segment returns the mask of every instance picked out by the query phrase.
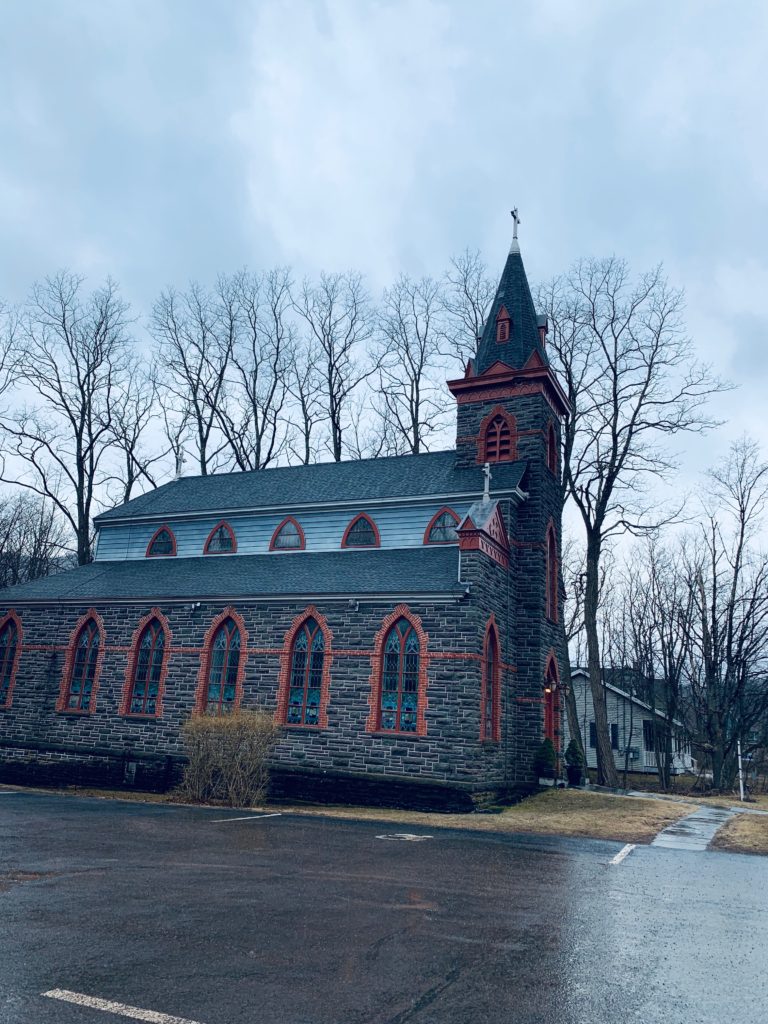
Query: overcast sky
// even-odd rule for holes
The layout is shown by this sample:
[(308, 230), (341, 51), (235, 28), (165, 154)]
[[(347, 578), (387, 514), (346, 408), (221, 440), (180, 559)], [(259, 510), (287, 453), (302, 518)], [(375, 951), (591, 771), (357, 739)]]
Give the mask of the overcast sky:
[(768, 447), (765, 388), (768, 371), (768, 4), (764, 2), (537, 0), (453, 0), (204, 2), (200, 0), (25, 0), (5, 0), (0, 41), (0, 298), (18, 302), (36, 278), (66, 265), (96, 283), (111, 273), (138, 313), (147, 310), (163, 285), (212, 280), (219, 271), (291, 263), (299, 274), (358, 267), (376, 292), (399, 272), (440, 274), (453, 252), (480, 247), (496, 275), (501, 269), (511, 235), (510, 207), (520, 207), (522, 251), (531, 283), (564, 271), (577, 256), (619, 254), (640, 271), (662, 260), (673, 283), (687, 290), (688, 324), (701, 356), (741, 387), (715, 405), (728, 424), (704, 445), (690, 446), (688, 474), (746, 430)]

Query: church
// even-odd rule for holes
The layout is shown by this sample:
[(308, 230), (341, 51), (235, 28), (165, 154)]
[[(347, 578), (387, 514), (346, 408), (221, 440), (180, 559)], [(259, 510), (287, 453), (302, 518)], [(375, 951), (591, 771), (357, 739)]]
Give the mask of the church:
[(0, 592), (0, 781), (82, 783), (165, 789), (178, 782), (184, 761), (179, 727), (193, 714), (222, 714), (239, 707), (266, 709), (281, 727), (271, 763), (272, 791), (278, 796), (468, 810), (535, 786), (534, 756), (544, 736), (560, 748), (561, 672), (564, 658), (559, 557), (561, 538), (560, 437), (568, 400), (547, 360), (547, 319), (537, 316), (515, 236), (483, 331), (463, 377), (446, 384), (456, 402), (456, 447), (433, 453), (180, 478), (98, 516), (96, 558), (89, 565)]

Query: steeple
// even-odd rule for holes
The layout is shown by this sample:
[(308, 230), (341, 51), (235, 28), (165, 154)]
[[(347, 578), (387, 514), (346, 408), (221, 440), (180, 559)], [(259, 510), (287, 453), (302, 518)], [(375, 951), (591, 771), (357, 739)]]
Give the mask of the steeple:
[(512, 212), (514, 225), (512, 242), (501, 278), (478, 344), (477, 355), (471, 363), (469, 376), (480, 376), (496, 363), (500, 362), (513, 369), (521, 369), (526, 365), (534, 352), (538, 353), (544, 365), (548, 363), (542, 337), (546, 319), (537, 317), (523, 263), (517, 234), (519, 218), (516, 207)]

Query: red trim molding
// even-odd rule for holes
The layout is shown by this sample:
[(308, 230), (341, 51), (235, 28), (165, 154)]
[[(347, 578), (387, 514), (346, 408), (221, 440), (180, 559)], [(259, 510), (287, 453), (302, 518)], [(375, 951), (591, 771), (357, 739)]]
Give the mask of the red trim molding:
[(16, 629), (16, 648), (13, 661), (8, 689), (4, 703), (0, 704), (0, 710), (10, 708), (12, 704), (13, 693), (15, 685), (22, 648), (23, 634), (22, 620), (14, 609), (10, 609), (0, 621), (0, 632), (5, 626), (9, 620), (14, 622)]
[(415, 732), (397, 732), (388, 730), (381, 735), (408, 737), (424, 737), (427, 733), (426, 720), (425, 716), (428, 704), (427, 697), (428, 667), (428, 636), (424, 630), (419, 616), (411, 612), (407, 605), (399, 604), (383, 621), (381, 627), (375, 636), (373, 651), (371, 655), (371, 669), (369, 695), (369, 713), (365, 730), (370, 733), (378, 733), (380, 729), (380, 710), (384, 644), (391, 627), (402, 617), (409, 621), (419, 641), (419, 672), (417, 706), (417, 727)]
[[(300, 550), (304, 550), (306, 545), (304, 531), (300, 524), (293, 516), (289, 515), (284, 518), (276, 528), (270, 541), (269, 551), (275, 551), (279, 553), (290, 553)], [(274, 545), (280, 533), (287, 523), (291, 523), (297, 528), (300, 540), (300, 546), (291, 548), (279, 548)]]
[[(501, 733), (500, 727), (501, 715), (501, 678), (502, 664), (500, 638), (500, 633), (493, 612), (486, 625), (483, 644), (481, 693), (481, 719), (480, 740), (487, 742), (499, 742)], [(494, 635), (496, 644), (495, 677), (491, 682), (492, 688), (492, 716), (491, 735), (485, 735), (485, 706), (489, 682), (487, 670), (488, 662), (487, 652), (491, 631)]]
[(314, 605), (309, 605), (295, 617), (285, 635), (280, 657), (279, 677), (275, 720), (278, 724), (285, 725), (287, 717), (294, 641), (299, 630), (310, 617), (315, 619), (322, 633), (324, 641), (324, 652), (318, 724), (308, 726), (291, 723), (290, 729), (324, 729), (328, 726), (327, 713), (330, 695), (331, 666), (333, 659), (333, 652), (332, 648), (333, 636), (326, 619)]
[(448, 513), (453, 519), (456, 526), (460, 523), (460, 518), (454, 510), (447, 506), (443, 506), (440, 510), (433, 515), (428, 524), (425, 531), (423, 541), (424, 544), (436, 545), (455, 544), (457, 541), (430, 541), (429, 536), (433, 527), (436, 522), (443, 514)]
[(212, 647), (213, 641), (220, 626), (230, 617), (235, 624), (240, 634), (240, 654), (236, 679), (234, 709), (239, 708), (242, 698), (245, 673), (245, 667), (248, 653), (248, 633), (243, 618), (233, 606), (227, 606), (220, 614), (213, 619), (205, 635), (200, 655), (200, 662), (193, 709), (193, 715), (203, 714), (205, 710), (208, 679), (212, 654)]
[[(350, 547), (353, 549), (376, 548), (380, 547), (380, 536), (378, 528), (373, 519), (366, 513), (359, 513), (349, 523), (344, 533), (341, 544), (342, 548)], [(356, 523), (362, 520), (366, 520), (372, 528), (374, 534), (375, 540), (374, 544), (360, 545), (348, 545), (348, 537), (350, 532)]]
[[(163, 698), (172, 638), (172, 632), (167, 618), (157, 607), (153, 607), (139, 622), (133, 633), (127, 660), (119, 712), (120, 716), (141, 719), (153, 719), (162, 717)], [(153, 619), (157, 619), (164, 632), (164, 646), (155, 712), (154, 715), (131, 714), (129, 709), (135, 668), (138, 655), (138, 645), (145, 628)]]
[[(146, 557), (172, 557), (177, 555), (177, 544), (175, 535), (172, 529), (168, 525), (163, 525), (157, 529), (148, 543), (146, 551)], [(169, 532), (172, 542), (172, 551), (166, 554), (155, 554), (151, 553), (151, 547), (155, 540), (163, 531)]]
[[(102, 665), (105, 654), (105, 642), (106, 636), (102, 617), (95, 608), (90, 608), (78, 620), (71, 634), (66, 653), (58, 697), (55, 708), (56, 712), (64, 712), (75, 715), (85, 715), (93, 713), (96, 707), (96, 699)], [(91, 691), (89, 704), (86, 709), (73, 710), (67, 708), (73, 668), (76, 655), (77, 644), (81, 631), (91, 619), (95, 623), (99, 636), (99, 645)]]
[(552, 369), (539, 361), (530, 363), (521, 369), (514, 369), (498, 361), (481, 376), (466, 377), (448, 382), (449, 389), (456, 399), (457, 404), (498, 399), (506, 399), (523, 395), (538, 393), (544, 394), (556, 415), (565, 415), (571, 410), (567, 396)]
[(559, 619), (559, 571), (557, 535), (553, 519), (550, 518), (545, 535), (545, 614), (547, 619), (552, 622), (557, 623)]
[[(226, 520), (222, 520), (213, 527), (208, 536), (205, 543), (203, 553), (205, 555), (224, 555), (237, 553), (237, 539), (232, 527)], [(209, 545), (214, 535), (220, 528), (224, 528), (232, 540), (232, 547), (230, 551), (220, 552), (222, 551), (209, 551)]]

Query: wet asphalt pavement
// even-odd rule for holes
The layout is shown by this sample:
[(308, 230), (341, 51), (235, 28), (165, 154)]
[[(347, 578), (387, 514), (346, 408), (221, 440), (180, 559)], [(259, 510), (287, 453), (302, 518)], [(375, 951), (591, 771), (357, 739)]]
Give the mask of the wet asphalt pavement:
[[(768, 1015), (768, 858), (638, 847), (618, 865), (609, 864), (622, 844), (562, 839), (528, 838), (292, 816), (218, 822), (242, 814), (21, 793), (0, 793), (0, 1023), (5, 1024), (112, 1024), (128, 1018), (43, 997), (46, 990), (64, 989), (205, 1024), (467, 1024), (478, 1022), (593, 1024), (639, 1021), (649, 1024), (764, 1024)], [(400, 831), (433, 836), (420, 842), (378, 839)]]

